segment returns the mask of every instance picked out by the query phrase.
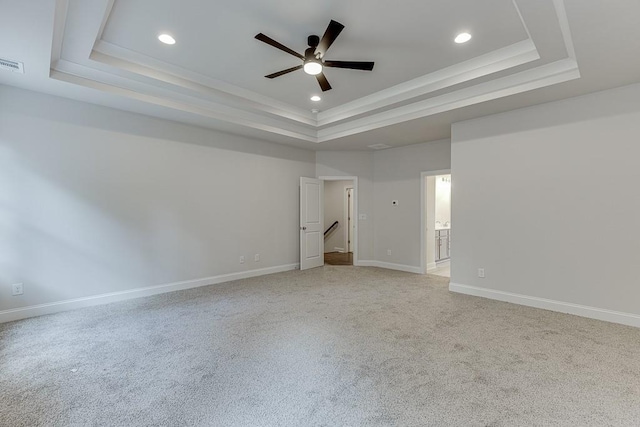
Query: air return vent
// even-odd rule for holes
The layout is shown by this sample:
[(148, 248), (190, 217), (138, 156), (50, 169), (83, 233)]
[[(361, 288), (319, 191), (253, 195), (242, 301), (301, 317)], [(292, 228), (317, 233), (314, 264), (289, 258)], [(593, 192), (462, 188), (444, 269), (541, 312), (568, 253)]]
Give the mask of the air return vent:
[(0, 58), (0, 69), (19, 73), (23, 74), (24, 72), (23, 63)]
[(369, 145), (368, 147), (375, 150), (379, 150), (384, 149), (391, 148), (389, 145), (383, 144), (380, 143), (380, 144)]

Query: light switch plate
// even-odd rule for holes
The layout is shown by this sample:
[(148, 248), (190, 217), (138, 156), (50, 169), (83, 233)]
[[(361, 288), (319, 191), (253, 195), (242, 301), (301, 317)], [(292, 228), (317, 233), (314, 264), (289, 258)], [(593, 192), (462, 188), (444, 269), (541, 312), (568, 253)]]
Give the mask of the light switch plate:
[(13, 284), (12, 287), (12, 296), (22, 295), (24, 292), (24, 288), (22, 283), (17, 283), (19, 284)]

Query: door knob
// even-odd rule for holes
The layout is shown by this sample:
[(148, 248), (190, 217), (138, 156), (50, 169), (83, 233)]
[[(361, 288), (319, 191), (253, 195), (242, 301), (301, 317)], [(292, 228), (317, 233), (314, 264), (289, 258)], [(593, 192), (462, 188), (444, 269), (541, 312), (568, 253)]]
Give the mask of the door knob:
[(304, 227), (301, 227), (301, 230), (305, 231), (307, 229), (305, 225)]

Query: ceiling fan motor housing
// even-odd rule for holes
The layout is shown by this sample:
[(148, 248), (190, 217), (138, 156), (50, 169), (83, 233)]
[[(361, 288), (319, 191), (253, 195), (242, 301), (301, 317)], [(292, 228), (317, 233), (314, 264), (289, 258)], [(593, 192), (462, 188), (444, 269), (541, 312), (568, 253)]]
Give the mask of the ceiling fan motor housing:
[(320, 41), (320, 40), (319, 36), (315, 35), (310, 35), (308, 38), (308, 45), (311, 47), (316, 48), (318, 45)]
[(319, 54), (316, 54), (316, 48), (312, 46), (312, 47), (307, 48), (305, 51), (305, 62), (311, 61), (318, 62), (319, 58)]

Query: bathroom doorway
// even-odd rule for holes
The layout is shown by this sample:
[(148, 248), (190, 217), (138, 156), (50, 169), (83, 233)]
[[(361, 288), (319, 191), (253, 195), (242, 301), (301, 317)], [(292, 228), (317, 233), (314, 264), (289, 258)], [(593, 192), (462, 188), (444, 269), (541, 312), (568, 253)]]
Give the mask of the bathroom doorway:
[(423, 272), (449, 278), (452, 248), (451, 194), (452, 184), (450, 171), (422, 172), (422, 196), (423, 200), (422, 207), (422, 260)]

